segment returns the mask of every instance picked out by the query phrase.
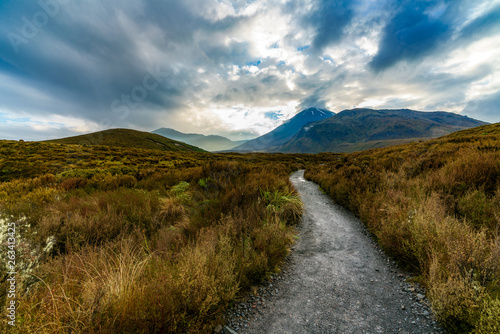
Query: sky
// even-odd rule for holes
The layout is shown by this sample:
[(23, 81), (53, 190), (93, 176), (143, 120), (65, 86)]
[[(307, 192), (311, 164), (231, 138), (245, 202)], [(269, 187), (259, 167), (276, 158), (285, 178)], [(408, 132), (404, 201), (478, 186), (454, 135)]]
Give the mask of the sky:
[(168, 126), (182, 132), (223, 135), (233, 140), (249, 139), (266, 133), (304, 109), (315, 106), (337, 112), (355, 107), (386, 108), (406, 108), (425, 111), (450, 111), (488, 122), (500, 122), (500, 0), (181, 0), (39, 0), (0, 0), (0, 139), (35, 140), (58, 138), (114, 128), (130, 128), (146, 131)]

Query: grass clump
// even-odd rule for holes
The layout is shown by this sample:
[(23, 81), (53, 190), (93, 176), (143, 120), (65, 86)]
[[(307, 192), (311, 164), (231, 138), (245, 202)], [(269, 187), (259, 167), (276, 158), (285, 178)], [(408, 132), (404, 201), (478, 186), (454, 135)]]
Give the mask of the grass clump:
[(264, 204), (269, 215), (277, 215), (283, 217), (285, 222), (296, 222), (302, 213), (302, 203), (298, 195), (293, 191), (287, 188), (285, 192), (281, 191), (273, 191), (275, 192), (261, 190), (261, 194)]

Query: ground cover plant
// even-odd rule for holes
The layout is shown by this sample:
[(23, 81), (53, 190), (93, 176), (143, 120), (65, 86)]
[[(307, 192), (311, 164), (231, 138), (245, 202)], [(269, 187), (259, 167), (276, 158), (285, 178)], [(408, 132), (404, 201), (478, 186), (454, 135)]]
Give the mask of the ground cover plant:
[[(7, 254), (6, 227), (8, 223), (16, 223), (16, 246), (17, 294), (16, 327), (11, 328), (3, 316), (0, 327), (13, 333), (147, 333), (210, 332), (219, 319), (224, 309), (242, 293), (277, 271), (295, 237), (294, 226), (301, 217), (301, 203), (288, 179), (290, 172), (304, 166), (304, 156), (284, 156), (164, 152), (165, 151), (99, 146), (1, 141), (0, 146), (0, 204), (2, 235), (1, 254)], [(7, 303), (6, 259), (1, 258), (1, 305)]]
[(439, 320), (452, 332), (499, 333), (500, 327), (500, 124), (493, 124), (455, 133), (435, 140), (338, 156), (330, 156), (329, 162), (308, 166), (306, 177), (316, 182), (338, 203), (350, 209), (363, 220), (383, 248), (403, 265), (419, 274), (418, 280), (427, 288), (430, 300)]

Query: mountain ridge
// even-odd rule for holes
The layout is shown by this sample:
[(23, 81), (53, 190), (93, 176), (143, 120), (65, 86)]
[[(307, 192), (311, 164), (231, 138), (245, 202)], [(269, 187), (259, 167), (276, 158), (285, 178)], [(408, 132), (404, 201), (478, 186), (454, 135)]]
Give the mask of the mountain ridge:
[(173, 140), (184, 142), (191, 145), (201, 148), (208, 151), (216, 151), (229, 150), (238, 146), (248, 141), (245, 140), (241, 141), (233, 141), (225, 137), (217, 135), (206, 135), (194, 133), (185, 133), (169, 128), (165, 128), (163, 127), (150, 132), (152, 133), (160, 135)]
[(425, 112), (406, 109), (382, 109), (378, 110), (365, 108), (343, 110), (331, 118), (312, 123), (298, 131), (296, 135), (283, 145), (275, 150), (276, 152), (291, 153), (350, 152), (370, 148), (394, 145), (397, 141), (408, 142), (434, 138), (449, 134), (453, 132), (487, 124), (487, 123), (464, 116), (452, 113), (440, 111), (432, 112)]
[(238, 145), (234, 142), (222, 136), (191, 133), (186, 134), (169, 128), (161, 128), (148, 133), (129, 129), (111, 129), (89, 134), (46, 141), (56, 143), (101, 145), (150, 149), (158, 149), (168, 151), (203, 151), (203, 149), (214, 152), (270, 152), (291, 153), (350, 152), (395, 145), (440, 137), (457, 131), (488, 124), (462, 115), (441, 111), (425, 112), (408, 109), (382, 109), (378, 110), (365, 108), (347, 109), (336, 114), (327, 110), (316, 108), (307, 108), (265, 135)]

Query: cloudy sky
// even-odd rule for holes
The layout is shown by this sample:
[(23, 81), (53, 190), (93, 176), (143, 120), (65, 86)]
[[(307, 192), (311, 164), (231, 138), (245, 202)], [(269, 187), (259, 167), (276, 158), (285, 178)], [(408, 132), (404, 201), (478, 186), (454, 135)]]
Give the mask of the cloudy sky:
[(0, 139), (49, 139), (119, 127), (151, 131), (160, 127), (170, 127), (185, 132), (225, 135), (232, 139), (247, 139), (265, 133), (306, 107), (321, 107), (336, 112), (352, 107), (401, 108), (450, 111), (491, 122), (500, 122), (500, 0), (150, 0), (0, 0)]

